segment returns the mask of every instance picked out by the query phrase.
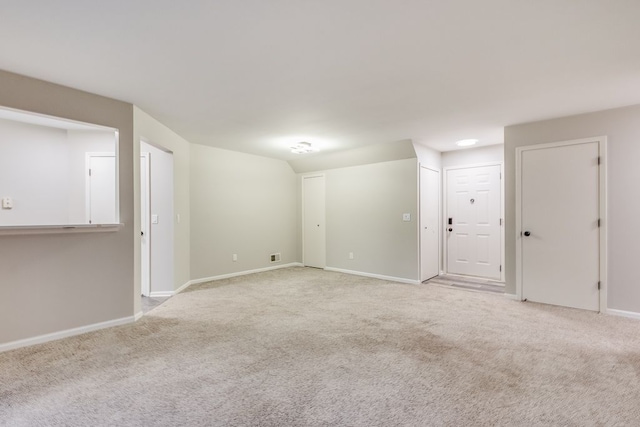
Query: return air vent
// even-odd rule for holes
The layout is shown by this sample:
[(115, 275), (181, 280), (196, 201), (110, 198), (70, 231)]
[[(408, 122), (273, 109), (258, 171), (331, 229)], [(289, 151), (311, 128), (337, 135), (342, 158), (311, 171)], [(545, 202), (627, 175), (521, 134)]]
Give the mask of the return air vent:
[(281, 261), (281, 255), (280, 253), (270, 254), (270, 262), (272, 263)]

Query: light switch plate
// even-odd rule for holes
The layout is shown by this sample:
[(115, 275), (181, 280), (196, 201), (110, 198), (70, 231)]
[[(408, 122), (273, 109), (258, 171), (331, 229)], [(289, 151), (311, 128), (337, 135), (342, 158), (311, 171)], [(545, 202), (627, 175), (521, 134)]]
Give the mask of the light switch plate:
[(151, 218), (152, 220), (152, 224), (158, 224), (159, 220), (158, 221), (158, 216), (157, 214), (153, 214)]
[(4, 197), (2, 200), (2, 208), (5, 209), (12, 209), (13, 207), (13, 200), (9, 197)]

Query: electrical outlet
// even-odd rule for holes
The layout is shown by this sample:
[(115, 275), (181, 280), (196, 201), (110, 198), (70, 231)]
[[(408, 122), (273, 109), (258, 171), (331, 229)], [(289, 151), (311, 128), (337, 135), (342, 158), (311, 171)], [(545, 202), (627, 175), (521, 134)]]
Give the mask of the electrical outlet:
[(12, 209), (13, 207), (13, 202), (12, 198), (8, 197), (4, 197), (2, 200), (2, 209)]
[(353, 252), (349, 252), (349, 259), (352, 260), (354, 259), (354, 254)]
[(238, 258), (237, 254), (233, 254), (232, 257), (232, 261), (235, 262), (239, 259)]
[(411, 214), (409, 213), (403, 213), (403, 222), (404, 220), (406, 222), (411, 221)]

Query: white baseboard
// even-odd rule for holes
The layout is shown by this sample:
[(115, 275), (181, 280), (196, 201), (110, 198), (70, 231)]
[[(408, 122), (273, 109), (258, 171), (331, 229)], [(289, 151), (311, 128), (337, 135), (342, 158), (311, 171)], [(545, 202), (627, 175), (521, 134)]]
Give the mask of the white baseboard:
[(135, 322), (137, 315), (93, 324), (52, 333), (15, 341), (2, 344), (0, 344), (0, 353), (7, 351), (38, 344), (78, 335), (98, 330)]
[(143, 311), (139, 311), (139, 312), (135, 314), (134, 319), (134, 321), (138, 321), (139, 319), (143, 317), (144, 314)]
[(521, 301), (521, 298), (516, 294), (510, 294), (506, 293), (504, 294), (503, 294), (505, 298), (512, 300), (519, 301)]
[(360, 276), (374, 278), (384, 280), (397, 282), (411, 284), (421, 284), (421, 281), (416, 279), (411, 279), (401, 278), (370, 273), (350, 270), (343, 269), (331, 267), (325, 267), (324, 270), (329, 271), (342, 273), (347, 274)]
[(181, 292), (187, 288), (192, 284), (191, 281), (188, 281), (180, 287), (174, 291), (174, 294), (177, 294)]
[(630, 318), (636, 319), (640, 320), (640, 313), (614, 309), (605, 309), (605, 314)]
[(150, 298), (156, 298), (169, 297), (173, 296), (176, 292), (174, 291), (158, 291), (154, 292), (150, 292)]
[(291, 267), (301, 267), (304, 265), (301, 263), (295, 262), (286, 264), (244, 271), (209, 277), (191, 280), (188, 285), (181, 288), (182, 289), (194, 284), (204, 283), (223, 279), (241, 276), (263, 272), (273, 270)]

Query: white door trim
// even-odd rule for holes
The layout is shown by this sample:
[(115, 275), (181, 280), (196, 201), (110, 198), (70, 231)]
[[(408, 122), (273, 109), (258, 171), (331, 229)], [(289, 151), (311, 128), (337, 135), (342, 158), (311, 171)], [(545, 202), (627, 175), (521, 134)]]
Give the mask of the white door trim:
[[(442, 177), (441, 170), (419, 164), (418, 167), (418, 219), (420, 223), (419, 226), (418, 247), (419, 259), (419, 276), (422, 280), (422, 242), (421, 240), (423, 223), (421, 223), (422, 217), (422, 210), (421, 189), (422, 184), (420, 167), (438, 173), (438, 187), (440, 190), (438, 196), (438, 218), (437, 223), (442, 224)], [(439, 226), (438, 235), (438, 273), (442, 273), (442, 245), (442, 230)]]
[[(500, 278), (501, 283), (505, 281), (505, 203), (504, 166), (504, 162), (487, 162), (485, 163), (478, 163), (466, 165), (462, 165), (448, 166), (443, 168), (442, 179), (441, 203), (443, 215), (441, 221), (443, 226), (441, 232), (446, 234), (445, 232), (448, 226), (447, 222), (448, 214), (448, 203), (447, 196), (448, 188), (447, 175), (450, 170), (478, 168), (476, 167), (500, 166), (500, 213), (501, 217), (500, 236), (500, 260), (502, 268)], [(443, 273), (448, 273), (448, 244), (447, 239), (443, 238), (442, 252), (443, 264), (442, 262)]]
[(146, 212), (145, 224), (141, 224), (142, 232), (145, 233), (144, 239), (145, 237), (146, 244), (141, 244), (141, 294), (144, 296), (150, 296), (151, 290), (151, 275), (150, 252), (151, 226), (150, 228), (150, 152), (141, 152), (140, 155), (145, 164), (145, 173), (140, 175), (141, 194), (143, 187), (147, 193), (143, 201), (141, 197), (141, 205), (144, 203), (144, 210), (141, 206), (141, 211)]
[[(301, 231), (302, 243), (301, 247), (302, 251), (302, 262), (303, 266), (306, 265), (305, 260), (305, 211), (304, 207), (305, 205), (305, 200), (304, 179), (311, 178), (322, 177), (324, 181), (325, 185), (325, 203), (326, 201), (326, 178), (325, 173), (310, 173), (301, 175), (300, 183), (301, 195)], [(325, 205), (325, 222), (324, 226), (325, 238), (325, 246), (326, 244), (326, 202)], [(326, 245), (325, 247), (325, 267), (326, 265)]]
[(516, 217), (515, 221), (516, 255), (516, 296), (518, 300), (523, 300), (522, 255), (522, 196), (521, 192), (522, 184), (522, 153), (526, 151), (550, 148), (597, 142), (600, 160), (599, 175), (599, 216), (600, 220), (599, 237), (599, 279), (600, 283), (599, 300), (599, 311), (604, 313), (607, 309), (607, 197), (606, 172), (607, 160), (606, 156), (607, 148), (607, 136), (598, 136), (591, 138), (587, 138), (517, 147), (516, 152)]

